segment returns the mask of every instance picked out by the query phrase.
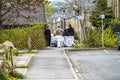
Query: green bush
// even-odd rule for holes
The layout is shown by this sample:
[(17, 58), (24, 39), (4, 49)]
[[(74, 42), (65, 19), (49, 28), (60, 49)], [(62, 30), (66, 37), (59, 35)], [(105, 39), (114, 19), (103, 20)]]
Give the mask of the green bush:
[(31, 45), (32, 49), (39, 49), (44, 48), (46, 44), (45, 41), (43, 31), (42, 25), (43, 26), (42, 24), (34, 24), (34, 25), (26, 27), (11, 29), (7, 29), (3, 30), (1, 34), (0, 35), (0, 43), (2, 43), (7, 40), (12, 41), (16, 48), (17, 47), (19, 49), (24, 49), (28, 48), (28, 38), (30, 34), (31, 38)]
[(119, 17), (114, 19), (109, 23), (111, 24), (109, 24), (113, 32), (120, 32), (120, 18)]
[[(102, 36), (101, 29), (95, 28), (97, 29), (92, 29), (88, 30), (86, 34), (87, 40), (88, 41), (83, 43), (87, 45), (90, 47), (101, 47), (102, 43)], [(113, 47), (115, 44), (116, 46), (117, 38), (116, 34), (113, 34), (111, 28), (109, 27), (105, 29), (104, 32), (104, 45), (107, 47)]]
[(27, 48), (27, 33), (24, 28), (17, 28), (13, 29), (11, 29), (3, 30), (1, 35), (0, 33), (0, 35), (1, 39), (0, 37), (0, 43), (2, 43), (7, 40), (8, 40), (12, 42), (14, 43), (12, 44), (16, 45), (14, 46), (20, 49)]
[(31, 34), (31, 36), (32, 44), (31, 42), (32, 49), (40, 49), (44, 47), (45, 47), (46, 44), (45, 43), (44, 34), (43, 36), (43, 31), (38, 29), (34, 30), (33, 30)]
[(9, 80), (18, 80), (16, 78), (12, 77), (10, 77)]
[(6, 70), (4, 62), (0, 64), (0, 80), (9, 80), (9, 77)]
[(104, 32), (104, 42), (106, 47), (110, 47), (114, 46), (117, 42), (117, 35), (112, 33), (112, 31), (110, 27), (108, 27)]
[(80, 41), (80, 36), (79, 38), (80, 34), (79, 36), (80, 33), (76, 31), (75, 30), (74, 36), (75, 40)]
[(85, 44), (91, 47), (97, 47), (101, 46), (101, 33), (100, 29), (91, 29), (87, 31), (86, 36), (86, 40), (88, 40), (84, 42), (83, 40), (84, 44)]
[(17, 48), (13, 49), (12, 50), (13, 55), (14, 55), (18, 56), (19, 52)]
[(73, 47), (76, 48), (80, 48), (81, 47), (80, 44), (73, 44)]
[(2, 73), (0, 73), (0, 80), (9, 80), (9, 78), (6, 74)]
[(15, 71), (13, 77), (19, 79), (23, 79), (24, 78), (23, 74), (19, 73), (20, 72)]
[(30, 50), (25, 51), (28, 53), (36, 53), (36, 51)]

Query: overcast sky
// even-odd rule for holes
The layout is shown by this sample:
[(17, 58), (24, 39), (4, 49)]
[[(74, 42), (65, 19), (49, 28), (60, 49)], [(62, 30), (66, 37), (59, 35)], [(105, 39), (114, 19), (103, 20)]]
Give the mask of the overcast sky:
[(51, 1), (56, 1), (54, 0), (48, 0)]
[(51, 1), (58, 1), (56, 0), (48, 0)]

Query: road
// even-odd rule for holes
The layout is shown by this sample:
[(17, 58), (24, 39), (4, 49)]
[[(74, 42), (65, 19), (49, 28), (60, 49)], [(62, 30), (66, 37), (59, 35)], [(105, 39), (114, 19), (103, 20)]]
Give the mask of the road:
[(88, 51), (72, 51), (68, 52), (70, 53), (70, 56), (69, 56), (75, 63), (78, 69), (80, 75), (83, 80), (120, 80), (120, 51), (114, 50), (96, 50), (92, 51), (90, 50)]

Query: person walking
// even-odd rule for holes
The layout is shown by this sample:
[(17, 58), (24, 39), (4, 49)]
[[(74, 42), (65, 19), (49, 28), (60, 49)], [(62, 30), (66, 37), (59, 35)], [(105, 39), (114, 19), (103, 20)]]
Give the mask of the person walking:
[(51, 43), (51, 30), (50, 32), (49, 26), (46, 25), (45, 27), (44, 36), (45, 34), (45, 39), (47, 44), (47, 48), (49, 48)]
[(63, 41), (63, 36), (62, 36), (64, 31), (62, 31), (64, 30), (60, 28), (60, 27), (59, 25), (56, 31), (57, 44), (58, 49), (59, 48), (62, 47)]
[(63, 34), (64, 40), (64, 47), (68, 47), (68, 28), (67, 26), (64, 30)]
[(74, 44), (74, 29), (71, 24), (69, 24), (68, 33), (68, 45), (71, 46)]

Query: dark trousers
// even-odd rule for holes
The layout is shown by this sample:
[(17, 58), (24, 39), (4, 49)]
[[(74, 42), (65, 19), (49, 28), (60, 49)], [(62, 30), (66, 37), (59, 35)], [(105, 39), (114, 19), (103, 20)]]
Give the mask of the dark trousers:
[(50, 46), (51, 42), (51, 37), (46, 37), (46, 40), (47, 46)]

